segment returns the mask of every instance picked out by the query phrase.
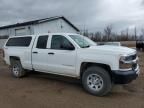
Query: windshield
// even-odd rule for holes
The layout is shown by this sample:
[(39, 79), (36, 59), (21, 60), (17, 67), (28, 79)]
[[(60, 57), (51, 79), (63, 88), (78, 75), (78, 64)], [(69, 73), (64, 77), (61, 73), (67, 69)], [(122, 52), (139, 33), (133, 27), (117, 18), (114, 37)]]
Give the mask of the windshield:
[(91, 46), (95, 46), (97, 44), (88, 38), (80, 35), (70, 35), (71, 38), (82, 48), (86, 48)]

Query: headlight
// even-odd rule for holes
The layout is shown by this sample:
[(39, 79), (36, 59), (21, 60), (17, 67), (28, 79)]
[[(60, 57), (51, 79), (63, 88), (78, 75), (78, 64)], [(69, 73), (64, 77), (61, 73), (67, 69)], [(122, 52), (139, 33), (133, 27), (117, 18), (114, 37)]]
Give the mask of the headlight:
[(130, 55), (124, 55), (120, 57), (119, 64), (119, 69), (125, 70), (126, 69), (127, 70), (131, 70), (136, 68), (138, 63), (138, 59), (137, 54), (132, 54)]
[(130, 63), (127, 61), (129, 57), (130, 56), (121, 56), (119, 62), (119, 68), (122, 69), (132, 69), (132, 65), (133, 67), (132, 63)]
[(120, 58), (120, 62), (125, 62), (126, 60), (126, 56), (121, 56)]

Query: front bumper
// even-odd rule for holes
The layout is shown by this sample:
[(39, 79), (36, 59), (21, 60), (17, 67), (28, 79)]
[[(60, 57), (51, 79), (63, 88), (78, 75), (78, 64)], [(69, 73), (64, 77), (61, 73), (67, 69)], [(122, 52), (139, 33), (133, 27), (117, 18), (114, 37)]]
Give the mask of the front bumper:
[(118, 70), (112, 71), (112, 80), (114, 83), (115, 84), (125, 84), (129, 83), (134, 80), (139, 76), (140, 72), (139, 66), (136, 66), (138, 67), (134, 70), (130, 70), (124, 71)]

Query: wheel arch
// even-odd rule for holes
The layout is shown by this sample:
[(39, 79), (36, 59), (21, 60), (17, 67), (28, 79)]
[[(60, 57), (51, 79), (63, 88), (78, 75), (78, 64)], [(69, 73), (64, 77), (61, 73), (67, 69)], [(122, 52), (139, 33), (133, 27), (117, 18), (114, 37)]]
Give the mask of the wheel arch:
[(82, 62), (80, 68), (80, 78), (81, 78), (85, 70), (89, 67), (96, 66), (101, 67), (108, 71), (108, 72), (111, 78), (112, 74), (111, 76), (111, 67), (110, 66), (106, 64), (98, 63), (86, 62)]
[(20, 57), (15, 56), (11, 56), (9, 57), (10, 59), (10, 64), (12, 60), (19, 60), (21, 63)]

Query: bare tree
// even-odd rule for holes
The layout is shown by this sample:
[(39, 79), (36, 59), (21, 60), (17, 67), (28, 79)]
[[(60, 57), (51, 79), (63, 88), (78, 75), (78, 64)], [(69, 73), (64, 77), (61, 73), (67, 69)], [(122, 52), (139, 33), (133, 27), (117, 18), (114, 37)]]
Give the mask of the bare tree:
[(134, 35), (135, 39), (133, 40), (137, 41), (137, 29), (136, 26), (134, 30), (135, 36)]
[(102, 35), (102, 33), (101, 32), (97, 32), (94, 34), (95, 40), (96, 41), (101, 41)]
[(110, 39), (112, 32), (112, 25), (108, 25), (104, 30), (104, 34), (107, 38), (107, 40), (111, 40)]
[(142, 27), (141, 32), (140, 40), (144, 40), (144, 27), (143, 29)]
[(144, 37), (144, 28), (142, 28), (141, 31), (141, 35), (143, 35)]
[(141, 32), (144, 37), (144, 28), (143, 29), (142, 27)]

